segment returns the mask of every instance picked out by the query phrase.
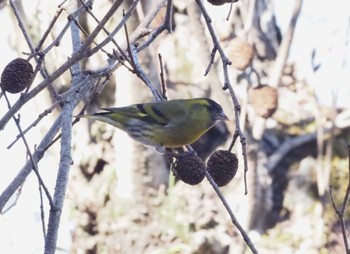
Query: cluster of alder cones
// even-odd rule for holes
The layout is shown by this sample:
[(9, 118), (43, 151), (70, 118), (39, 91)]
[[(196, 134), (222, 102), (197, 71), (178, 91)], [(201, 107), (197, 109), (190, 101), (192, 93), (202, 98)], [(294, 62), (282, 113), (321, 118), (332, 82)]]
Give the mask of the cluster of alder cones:
[(238, 167), (238, 160), (236, 154), (230, 152), (225, 150), (220, 150), (213, 153), (210, 157), (208, 161), (206, 166), (202, 160), (202, 159), (193, 153), (187, 152), (177, 155), (174, 170), (175, 175), (184, 182), (191, 185), (196, 185), (200, 183), (204, 179), (206, 169), (210, 175), (218, 186), (221, 187), (228, 184), (234, 177), (237, 171)]
[[(278, 106), (278, 93), (276, 89), (267, 85), (259, 85), (249, 90), (249, 100), (253, 108), (257, 115), (266, 119), (272, 116), (275, 112)], [(233, 67), (241, 71), (243, 71), (251, 65), (254, 55), (254, 51), (250, 44), (244, 39), (239, 37), (235, 37), (230, 43), (228, 50), (228, 56), (232, 63)]]

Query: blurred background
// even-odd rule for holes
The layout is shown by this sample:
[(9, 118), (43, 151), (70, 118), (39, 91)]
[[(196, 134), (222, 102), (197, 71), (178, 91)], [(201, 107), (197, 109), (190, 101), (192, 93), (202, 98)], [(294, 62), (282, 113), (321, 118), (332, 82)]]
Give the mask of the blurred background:
[[(246, 139), (246, 155), (248, 159), (248, 194), (244, 195), (244, 166), (240, 138), (233, 148), (239, 159), (239, 169), (234, 179), (221, 190), (238, 220), (248, 234), (259, 253), (344, 253), (343, 234), (330, 197), (330, 185), (335, 203), (340, 210), (349, 182), (348, 149), (350, 110), (350, 2), (343, 0), (328, 1), (304, 0), (242, 0), (232, 4), (214, 5), (204, 0), (204, 6), (211, 18), (216, 37), (231, 63), (228, 68), (229, 80), (241, 106), (240, 125)], [(167, 159), (152, 148), (143, 146), (130, 139), (126, 134), (102, 123), (81, 120), (73, 126), (72, 147), (72, 163), (57, 243), (57, 253), (194, 253), (198, 254), (251, 253), (214, 190), (205, 178), (199, 185), (191, 186), (173, 179)], [(220, 103), (232, 121), (218, 124), (192, 146), (205, 161), (216, 150), (229, 148), (236, 128), (234, 107), (230, 94), (224, 89), (224, 72), (221, 58), (217, 52), (208, 75), (204, 75), (211, 60), (213, 41), (196, 1), (173, 0), (173, 33), (164, 31), (144, 50), (139, 53), (139, 62), (156, 88), (161, 91), (159, 54), (162, 55), (167, 99), (209, 97)], [(42, 222), (46, 223), (50, 207), (46, 199), (41, 203), (38, 180), (35, 174), (30, 174), (25, 182), (5, 206), (0, 217), (1, 253), (43, 253), (44, 241)], [(87, 112), (95, 112), (101, 107), (122, 106), (154, 100), (150, 91), (137, 76), (121, 65), (110, 75), (99, 93), (79, 104), (75, 114), (88, 102)], [(56, 14), (57, 21), (49, 32), (44, 48), (58, 38), (71, 12), (67, 3), (39, 0), (14, 2), (35, 48)], [(26, 58), (30, 51), (9, 1), (0, 1), (0, 70), (17, 57)], [(9, 185), (28, 159), (22, 140), (12, 144), (19, 133), (13, 119), (0, 132), (0, 193)], [(57, 101), (52, 90), (61, 95), (71, 88), (71, 74), (67, 71), (22, 107), (19, 112), (21, 127), (26, 128)], [(60, 142), (55, 142), (45, 153), (38, 166), (41, 176), (49, 190), (54, 192), (60, 154)], [(69, 31), (45, 56), (43, 65), (49, 74), (58, 69), (73, 54)], [(25, 134), (32, 153), (61, 112), (57, 106)], [(127, 24), (128, 30), (131, 35), (161, 1), (140, 1)], [(96, 70), (107, 65), (111, 56), (101, 51), (80, 61), (84, 70)], [(82, 41), (95, 29), (96, 23), (91, 14), (84, 12), (78, 18)], [(141, 45), (147, 38), (149, 31), (153, 31), (164, 22), (166, 8), (162, 7), (138, 41)], [(91, 11), (100, 21), (114, 1), (102, 0), (95, 2)], [(121, 7), (106, 25), (107, 30), (112, 31), (124, 16)], [(7, 113), (8, 106), (2, 95), (0, 99), (0, 119)], [(123, 30), (113, 37), (121, 45), (125, 44), (125, 34)], [(20, 94), (8, 94), (11, 105), (20, 100)], [(116, 46), (110, 43), (103, 48), (107, 52), (112, 53)], [(44, 79), (38, 74), (32, 85), (31, 90)], [(126, 11), (135, 1), (124, 1), (123, 7)], [(95, 41), (101, 42), (107, 35), (101, 32)], [(345, 225), (348, 225), (349, 209), (344, 212)]]

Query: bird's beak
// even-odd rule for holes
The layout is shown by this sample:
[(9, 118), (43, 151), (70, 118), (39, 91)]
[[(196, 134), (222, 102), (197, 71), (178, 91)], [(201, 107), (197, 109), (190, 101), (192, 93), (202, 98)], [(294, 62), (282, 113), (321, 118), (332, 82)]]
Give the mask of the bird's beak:
[(221, 120), (226, 121), (230, 119), (222, 112), (219, 113), (215, 115), (216, 120)]

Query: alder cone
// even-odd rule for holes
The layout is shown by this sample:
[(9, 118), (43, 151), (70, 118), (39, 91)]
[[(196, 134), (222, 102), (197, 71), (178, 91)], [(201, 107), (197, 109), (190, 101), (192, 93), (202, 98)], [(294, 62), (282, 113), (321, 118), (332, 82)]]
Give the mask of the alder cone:
[(276, 89), (272, 87), (265, 85), (259, 85), (258, 87), (251, 89), (249, 94), (250, 98), (250, 101), (253, 108), (257, 114), (258, 115), (266, 119), (270, 117), (274, 114), (277, 109), (278, 105), (278, 94)]
[(238, 160), (236, 154), (229, 152), (231, 151), (220, 150), (215, 152), (214, 152), (209, 159), (207, 163), (207, 169), (209, 173), (217, 185), (220, 187), (227, 185), (234, 177), (236, 174), (238, 167)]
[(0, 86), (2, 90), (13, 94), (21, 92), (31, 84), (33, 80), (33, 69), (31, 64), (27, 60), (20, 58), (16, 58), (6, 65), (1, 75), (1, 79)]
[(191, 153), (187, 152), (185, 152), (177, 158), (176, 162), (175, 169), (176, 176), (184, 182), (191, 185), (196, 185), (198, 184), (204, 179), (205, 175), (205, 165), (203, 161), (197, 156)]
[(230, 42), (228, 50), (228, 57), (232, 63), (232, 66), (237, 69), (242, 71), (245, 70), (249, 65), (250, 67), (254, 54), (254, 52), (252, 47), (246, 40), (242, 38), (236, 37)]
[(216, 6), (222, 5), (226, 3), (236, 2), (239, 0), (206, 0), (213, 5), (217, 5)]

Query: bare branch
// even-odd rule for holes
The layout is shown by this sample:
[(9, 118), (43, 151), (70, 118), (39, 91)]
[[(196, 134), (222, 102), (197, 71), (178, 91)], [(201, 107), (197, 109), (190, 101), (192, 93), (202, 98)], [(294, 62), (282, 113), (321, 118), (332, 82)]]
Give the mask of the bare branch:
[(231, 63), (224, 52), (213, 28), (211, 19), (203, 4), (202, 0), (196, 0), (198, 5), (201, 10), (213, 42), (214, 46), (218, 51), (222, 60), (224, 77), (224, 90), (228, 89), (232, 99), (234, 105), (235, 113), (235, 123), (236, 131), (239, 135), (241, 143), (244, 166), (244, 176), (245, 190), (245, 194), (247, 194), (247, 179), (246, 175), (248, 170), (248, 162), (246, 148), (246, 139), (241, 128), (240, 123), (240, 113), (241, 107), (232, 86), (229, 77), (228, 67)]
[[(75, 95), (74, 93), (64, 101), (61, 114), (62, 118), (61, 137), (61, 144), (60, 159), (56, 182), (53, 202), (55, 203), (51, 206), (49, 218), (47, 233), (45, 240), (45, 253), (56, 253), (56, 248), (58, 231), (61, 219), (61, 214), (63, 207), (68, 181), (69, 171), (72, 164), (71, 150), (72, 134), (72, 126), (71, 121), (75, 104), (70, 102), (75, 99), (76, 103), (80, 100), (82, 95)], [(78, 52), (81, 47), (80, 31), (76, 23), (71, 23), (71, 29), (73, 53)], [(78, 62), (73, 65), (71, 70), (72, 76), (72, 87), (78, 87), (81, 82), (86, 78), (82, 75), (78, 75), (81, 73), (81, 64)], [(73, 10), (77, 9), (77, 0), (70, 0), (70, 6)]]

